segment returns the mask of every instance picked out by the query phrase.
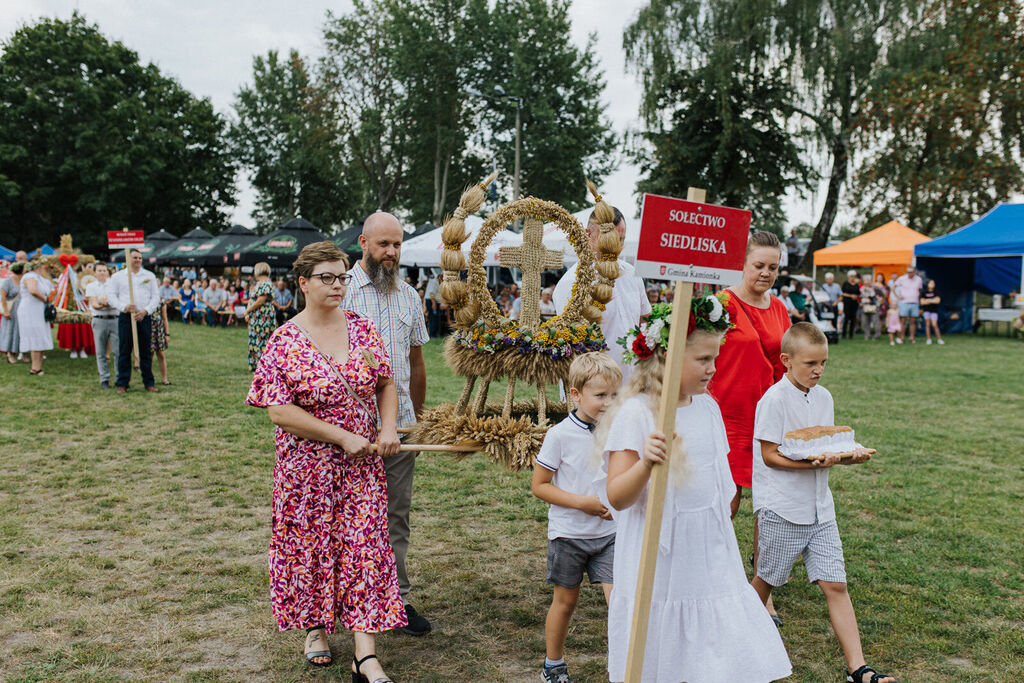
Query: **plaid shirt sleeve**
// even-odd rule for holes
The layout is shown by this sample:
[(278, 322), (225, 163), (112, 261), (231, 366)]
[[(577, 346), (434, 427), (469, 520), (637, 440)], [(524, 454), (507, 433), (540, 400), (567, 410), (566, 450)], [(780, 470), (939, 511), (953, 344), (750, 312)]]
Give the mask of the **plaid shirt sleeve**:
[(409, 295), (409, 304), (412, 311), (414, 312), (412, 329), (410, 332), (410, 346), (422, 346), (429, 342), (429, 336), (424, 315), (422, 313), (422, 305), (417, 291), (410, 287), (407, 291)]

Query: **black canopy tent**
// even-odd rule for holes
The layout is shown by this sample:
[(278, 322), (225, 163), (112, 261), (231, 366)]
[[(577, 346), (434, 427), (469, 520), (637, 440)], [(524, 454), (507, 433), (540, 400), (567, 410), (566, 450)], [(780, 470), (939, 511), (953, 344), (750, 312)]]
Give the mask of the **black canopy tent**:
[[(162, 229), (158, 231), (145, 236), (144, 245), (140, 250), (142, 254), (144, 264), (150, 264), (154, 263), (155, 253), (159, 251), (179, 238), (166, 230)], [(124, 258), (124, 249), (114, 249), (110, 255), (111, 262), (121, 262)]]
[(261, 262), (266, 262), (273, 268), (289, 268), (301, 250), (309, 244), (327, 239), (315, 225), (302, 218), (294, 218), (279, 226), (278, 230), (259, 239), (240, 252), (238, 261), (232, 260), (230, 265), (251, 266)]
[(205, 266), (220, 266), (231, 267), (240, 263), (241, 252), (245, 249), (261, 239), (255, 232), (243, 226), (237, 224), (215, 237), (212, 241), (202, 244), (196, 249), (198, 264)]
[(365, 218), (343, 230), (337, 235), (331, 238), (348, 256), (350, 263), (361, 257), (362, 251), (359, 242), (359, 238), (362, 233)]
[(351, 253), (350, 250), (354, 248), (357, 253), (359, 249), (358, 239), (362, 232), (362, 223), (358, 223), (343, 230), (336, 235), (330, 238), (333, 241), (346, 253)]
[(176, 241), (157, 251), (153, 256), (156, 264), (161, 265), (198, 265), (195, 253), (199, 246), (213, 239), (213, 235), (200, 228), (195, 228), (184, 235)]

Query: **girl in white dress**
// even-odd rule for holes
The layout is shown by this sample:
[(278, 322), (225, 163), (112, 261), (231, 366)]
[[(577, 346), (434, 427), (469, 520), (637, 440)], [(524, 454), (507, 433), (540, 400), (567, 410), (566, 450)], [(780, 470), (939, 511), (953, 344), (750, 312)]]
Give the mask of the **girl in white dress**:
[[(729, 504), (735, 490), (727, 462), (728, 442), (719, 407), (706, 391), (729, 319), (720, 299), (709, 295), (693, 302), (675, 422), (678, 438), (674, 439), (653, 590), (642, 680), (672, 683), (762, 683), (790, 676), (792, 669), (778, 631), (746, 577), (731, 520)], [(666, 461), (666, 441), (656, 427), (655, 413), (663, 381), (671, 304), (656, 304), (647, 322), (619, 341), (625, 346), (624, 361), (637, 363), (628, 385), (604, 421), (598, 437), (607, 496), (617, 523), (614, 586), (610, 598), (608, 624), (610, 681), (624, 681), (647, 502), (647, 485), (653, 465)]]

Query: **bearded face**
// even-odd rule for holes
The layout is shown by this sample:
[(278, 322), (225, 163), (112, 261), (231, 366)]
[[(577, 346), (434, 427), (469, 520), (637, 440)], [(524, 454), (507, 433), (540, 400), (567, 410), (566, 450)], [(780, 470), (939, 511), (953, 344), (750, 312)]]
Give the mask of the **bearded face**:
[(392, 260), (378, 261), (372, 254), (368, 253), (364, 256), (367, 268), (367, 274), (376, 289), (383, 293), (390, 293), (397, 290), (399, 281), (398, 276), (400, 267), (397, 261)]

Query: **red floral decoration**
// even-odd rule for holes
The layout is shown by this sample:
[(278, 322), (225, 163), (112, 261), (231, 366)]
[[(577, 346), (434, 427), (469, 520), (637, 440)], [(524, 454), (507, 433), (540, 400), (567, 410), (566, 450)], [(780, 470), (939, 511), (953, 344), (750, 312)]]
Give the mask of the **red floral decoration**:
[(639, 359), (645, 359), (651, 357), (653, 354), (653, 350), (648, 347), (645, 339), (642, 334), (638, 334), (633, 343), (632, 346), (633, 351)]
[(688, 334), (693, 333), (697, 328), (697, 322), (694, 314), (692, 309), (689, 314), (688, 327)]

